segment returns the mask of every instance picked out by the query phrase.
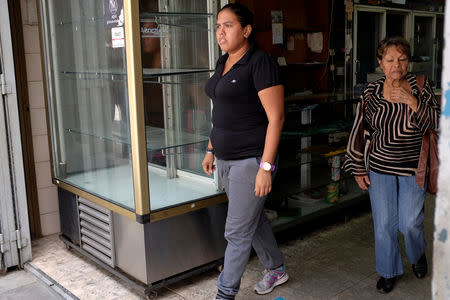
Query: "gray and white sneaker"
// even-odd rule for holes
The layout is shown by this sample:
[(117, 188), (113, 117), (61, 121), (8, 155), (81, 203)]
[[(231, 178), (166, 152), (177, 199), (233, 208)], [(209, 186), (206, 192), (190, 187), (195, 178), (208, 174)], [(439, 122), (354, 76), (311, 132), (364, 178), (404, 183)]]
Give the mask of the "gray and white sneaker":
[(263, 278), (254, 286), (254, 289), (256, 293), (261, 295), (269, 293), (277, 286), (282, 284), (288, 281), (289, 277), (285, 270), (285, 266), (283, 264), (282, 266), (276, 269), (265, 270), (263, 274), (264, 274)]

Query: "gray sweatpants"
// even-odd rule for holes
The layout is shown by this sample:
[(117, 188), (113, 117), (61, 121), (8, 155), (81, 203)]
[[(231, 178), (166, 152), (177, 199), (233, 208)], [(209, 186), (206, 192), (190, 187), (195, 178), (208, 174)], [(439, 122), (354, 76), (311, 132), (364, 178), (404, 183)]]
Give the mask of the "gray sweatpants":
[(239, 290), (241, 278), (243, 274), (250, 255), (252, 245), (255, 250), (262, 265), (267, 269), (278, 267), (284, 263), (283, 257), (278, 247), (269, 222), (264, 212), (264, 204), (266, 197), (257, 197), (254, 190), (256, 175), (259, 169), (260, 158), (255, 157), (239, 160), (230, 160), (228, 161), (217, 159), (217, 168), (219, 176), (224, 186), (228, 199), (228, 212), (225, 227), (225, 237), (228, 242), (225, 254), (223, 271), (221, 273), (218, 280), (218, 290), (227, 295), (236, 295)]

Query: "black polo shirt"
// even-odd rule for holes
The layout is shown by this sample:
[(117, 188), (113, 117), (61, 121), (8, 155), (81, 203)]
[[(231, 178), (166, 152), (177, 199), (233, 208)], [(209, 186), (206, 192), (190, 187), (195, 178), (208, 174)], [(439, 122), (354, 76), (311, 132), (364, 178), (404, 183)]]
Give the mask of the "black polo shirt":
[(258, 92), (266, 88), (281, 84), (279, 71), (277, 63), (266, 53), (251, 46), (247, 52), (225, 75), (221, 77), (228, 54), (221, 56), (218, 60), (214, 74), (208, 81), (205, 87), (206, 94), (213, 100), (212, 120), (213, 126), (210, 138), (217, 158), (225, 160), (231, 160), (262, 156), (264, 149), (265, 139), (268, 122), (266, 114), (258, 96)]

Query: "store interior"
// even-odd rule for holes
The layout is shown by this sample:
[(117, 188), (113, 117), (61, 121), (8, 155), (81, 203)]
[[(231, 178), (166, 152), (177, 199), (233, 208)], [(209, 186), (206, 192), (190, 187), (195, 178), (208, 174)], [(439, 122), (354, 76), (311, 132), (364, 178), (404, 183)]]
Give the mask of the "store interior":
[(442, 53), (443, 1), (340, 1), (328, 0), (306, 1), (241, 0), (236, 1), (249, 7), (255, 14), (254, 27), (257, 45), (278, 60), (285, 86), (285, 107), (286, 119), (279, 148), (280, 162), (273, 190), (267, 202), (267, 214), (271, 217), (274, 229), (281, 229), (342, 208), (369, 200), (367, 194), (358, 187), (352, 177), (341, 170), (349, 132), (352, 126), (356, 105), (362, 90), (368, 82), (378, 79), (383, 75), (376, 61), (376, 49), (379, 41), (386, 36), (403, 36), (411, 42), (412, 52), (410, 71), (428, 76), (439, 98)]

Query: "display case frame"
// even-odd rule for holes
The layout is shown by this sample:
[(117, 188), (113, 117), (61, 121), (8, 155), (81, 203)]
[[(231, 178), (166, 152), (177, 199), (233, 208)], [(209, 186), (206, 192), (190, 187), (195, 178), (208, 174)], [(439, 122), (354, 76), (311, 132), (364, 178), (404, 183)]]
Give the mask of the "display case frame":
[[(179, 203), (172, 203), (152, 209), (152, 198), (150, 194), (148, 153), (146, 133), (144, 98), (144, 78), (151, 75), (161, 81), (162, 76), (196, 73), (197, 70), (182, 69), (178, 71), (161, 69), (157, 70), (143, 69), (141, 39), (141, 14), (139, 1), (123, 0), (123, 11), (124, 45), (126, 60), (126, 72), (125, 76), (127, 90), (129, 118), (129, 134), (130, 162), (132, 177), (132, 183), (133, 203), (129, 206), (125, 206), (103, 197), (101, 193), (86, 189), (60, 176), (61, 170), (61, 160), (57, 159), (58, 154), (50, 150), (51, 171), (54, 184), (72, 193), (89, 200), (141, 224), (153, 222), (183, 214), (225, 202), (227, 198), (221, 189), (216, 175), (210, 180), (216, 187), (215, 192), (206, 192), (204, 196), (197, 196)], [(45, 20), (49, 18), (46, 7), (48, 1), (38, 1), (41, 23), (40, 30), (42, 41), (44, 74), (48, 74), (52, 67), (50, 43), (51, 35)], [(215, 42), (213, 15), (219, 8), (218, 0), (206, 1), (209, 14), (207, 31), (209, 35), (209, 67), (201, 72), (211, 72), (219, 53), (219, 49)], [(44, 76), (46, 100), (47, 119), (49, 128), (49, 145), (52, 150), (59, 138), (54, 136), (57, 131), (55, 117), (52, 113), (51, 93), (54, 88), (50, 79)], [(167, 155), (166, 166), (169, 178), (177, 177), (173, 159), (174, 155)], [(85, 72), (84, 76), (101, 76), (98, 72)], [(100, 138), (107, 141), (108, 136)], [(97, 23), (100, 20), (88, 20)], [(188, 173), (188, 177), (197, 176)], [(68, 132), (75, 133), (76, 129)], [(71, 75), (65, 71), (66, 76)], [(169, 146), (167, 154), (171, 151)]]

